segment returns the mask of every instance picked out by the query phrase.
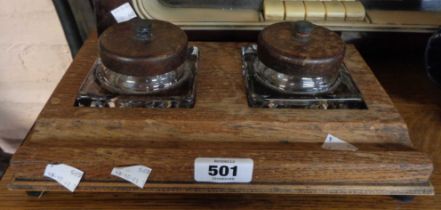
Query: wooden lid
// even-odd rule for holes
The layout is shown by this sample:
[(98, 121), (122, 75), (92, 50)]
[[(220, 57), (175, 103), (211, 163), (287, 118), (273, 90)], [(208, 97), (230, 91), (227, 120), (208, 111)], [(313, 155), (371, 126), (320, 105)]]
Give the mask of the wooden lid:
[(156, 20), (146, 20), (136, 19), (131, 21), (115, 25), (106, 30), (100, 37), (99, 45), (102, 62), (105, 66), (115, 72), (126, 75), (137, 76), (154, 76), (163, 74), (174, 70), (185, 62), (188, 43), (188, 39), (186, 33), (176, 26), (167, 22)]
[(285, 22), (277, 23), (267, 27), (260, 33), (258, 43), (258, 49), (259, 59), (267, 66), (282, 73), (289, 74), (312, 74), (316, 73), (320, 74), (333, 73), (337, 72), (345, 53), (345, 45), (341, 38), (335, 33), (323, 27), (317, 26), (306, 21), (300, 21), (298, 22)]

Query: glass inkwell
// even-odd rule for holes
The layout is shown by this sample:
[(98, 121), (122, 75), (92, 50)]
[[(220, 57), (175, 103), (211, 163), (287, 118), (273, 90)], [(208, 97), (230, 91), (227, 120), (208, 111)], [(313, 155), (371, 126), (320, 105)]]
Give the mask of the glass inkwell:
[(337, 109), (363, 109), (367, 108), (358, 89), (352, 79), (343, 62), (345, 54), (345, 44), (337, 34), (323, 27), (318, 26), (306, 21), (286, 22), (277, 23), (267, 27), (260, 33), (257, 44), (250, 45), (242, 48), (243, 70), (246, 82), (249, 107), (271, 108)]
[(99, 38), (99, 58), (82, 85), (78, 96), (75, 105), (82, 107), (106, 107), (113, 108), (117, 107), (160, 108), (192, 108), (195, 103), (195, 82), (198, 57), (198, 49), (194, 47), (188, 47), (188, 39), (184, 31), (170, 23), (158, 20), (147, 20), (135, 19), (131, 21), (115, 25), (107, 29)]

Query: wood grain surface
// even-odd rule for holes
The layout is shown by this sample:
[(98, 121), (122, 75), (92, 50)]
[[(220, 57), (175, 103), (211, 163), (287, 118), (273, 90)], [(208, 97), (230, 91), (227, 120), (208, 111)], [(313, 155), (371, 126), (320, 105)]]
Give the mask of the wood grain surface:
[(115, 142), (130, 138), (130, 144), (136, 144), (140, 141), (177, 142), (195, 141), (208, 142), (282, 142), (294, 142), (321, 143), (326, 135), (331, 132), (335, 135), (352, 143), (373, 143), (410, 144), (406, 127), (391, 101), (354, 47), (349, 45), (345, 62), (364, 97), (369, 110), (313, 110), (291, 109), (252, 109), (248, 107), (241, 69), (240, 47), (245, 43), (192, 43), (201, 48), (198, 77), (197, 100), (195, 109), (109, 109), (79, 108), (72, 106), (80, 86), (96, 59), (96, 38), (87, 42), (55, 91), (39, 118), (31, 135), (32, 141), (27, 141), (26, 144), (44, 144), (47, 138), (51, 138), (51, 145), (68, 143), (62, 139), (70, 139), (69, 143), (73, 143), (77, 140), (83, 142), (95, 142), (99, 138), (101, 143)]
[[(213, 194), (209, 195), (203, 194), (151, 194), (123, 193), (77, 193), (73, 194), (53, 192), (44, 194), (40, 198), (36, 197), (28, 197), (24, 192), (13, 192), (6, 190), (4, 181), (0, 186), (0, 208), (10, 210), (40, 210), (83, 209), (107, 209), (105, 210), (118, 209), (132, 210), (139, 209), (223, 209), (227, 210), (240, 209), (288, 209), (292, 210), (301, 209), (309, 209), (313, 210), (318, 209), (339, 210), (343, 209), (360, 210), (369, 210), (373, 209), (384, 210), (394, 209), (407, 210), (437, 210), (441, 208), (441, 197), (439, 194), (435, 196), (423, 196), (417, 197), (410, 203), (400, 202), (388, 196), (311, 196), (299, 195), (295, 196), (291, 195), (243, 194)], [(441, 174), (436, 174), (432, 180), (435, 185), (441, 187)]]
[(0, 209), (16, 210), (21, 209), (33, 210), (38, 209), (50, 210), (69, 209), (321, 209), (338, 210), (342, 209), (367, 210), (373, 209), (434, 210), (441, 209), (441, 176), (439, 172), (441, 161), (441, 151), (439, 150), (441, 142), (441, 90), (430, 83), (422, 69), (417, 57), (404, 57), (382, 56), (375, 54), (375, 58), (367, 61), (374, 70), (377, 76), (392, 98), (396, 106), (408, 125), (411, 137), (415, 146), (428, 154), (435, 163), (436, 172), (431, 179), (436, 191), (436, 195), (417, 197), (410, 204), (397, 201), (388, 196), (315, 196), (251, 194), (210, 195), (200, 194), (192, 195), (160, 194), (112, 193), (48, 193), (40, 198), (28, 197), (22, 192), (8, 191), (6, 186), (9, 182), (11, 176), (10, 172), (2, 181), (0, 187)]
[[(322, 194), (432, 194), (432, 188), (428, 182), (433, 170), (432, 162), (425, 154), (413, 150), (405, 124), (389, 98), (354, 46), (349, 44), (344, 62), (362, 93), (368, 109), (362, 110), (253, 109), (248, 107), (244, 82), (241, 71), (240, 47), (247, 43), (212, 43), (200, 42), (192, 43), (200, 48), (201, 54), (198, 75), (197, 103), (194, 109), (102, 109), (73, 107), (74, 101), (81, 84), (96, 59), (97, 39), (92, 37), (85, 45), (69, 69), (42, 112), (28, 138), (12, 159), (10, 170), (12, 176), (10, 188), (15, 190), (38, 191), (57, 191), (64, 190), (43, 176), (44, 169), (48, 163), (66, 163), (83, 170), (86, 174), (77, 191), (86, 192), (132, 191), (155, 192), (161, 191), (190, 193), (235, 193), (240, 192), (263, 193)], [(193, 163), (197, 157), (217, 157), (252, 158), (255, 163), (254, 177), (252, 184), (235, 186), (203, 185), (195, 184), (193, 176)], [(154, 168), (149, 181), (152, 185), (142, 189), (131, 187), (120, 187), (122, 181), (109, 174), (113, 167), (123, 166), (141, 164)], [(321, 149), (321, 145), (329, 132), (359, 147), (357, 152), (329, 151)]]

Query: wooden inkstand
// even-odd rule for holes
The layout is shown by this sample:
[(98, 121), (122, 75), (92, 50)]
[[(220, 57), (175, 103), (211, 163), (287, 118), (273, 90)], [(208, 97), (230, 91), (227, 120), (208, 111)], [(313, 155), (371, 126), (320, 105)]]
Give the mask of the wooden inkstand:
[[(127, 96), (109, 88), (100, 89), (95, 78), (100, 65), (110, 61), (98, 60), (98, 38), (92, 37), (86, 42), (46, 105), (25, 142), (14, 156), (6, 178), (10, 180), (9, 189), (32, 192), (65, 191), (61, 186), (43, 176), (46, 165), (53, 163), (64, 163), (82, 170), (85, 174), (76, 192), (193, 193), (290, 194), (396, 195), (400, 196), (433, 195), (434, 191), (429, 180), (433, 170), (432, 163), (426, 155), (413, 149), (406, 125), (390, 99), (353, 45), (338, 45), (338, 39), (328, 38), (337, 35), (319, 26), (285, 24), (269, 26), (265, 31), (276, 30), (281, 37), (275, 40), (263, 33), (258, 44), (223, 42), (190, 42), (188, 48), (186, 41), (178, 41), (188, 49), (175, 54), (183, 55), (179, 64), (158, 67), (161, 71), (151, 74), (130, 75), (137, 77), (153, 77), (175, 71), (185, 64), (191, 74), (186, 80), (166, 90), (152, 93), (132, 92)], [(196, 158), (251, 158), (255, 164), (251, 183), (217, 183), (197, 182), (194, 177), (194, 166)], [(293, 45), (310, 42), (305, 37), (337, 50), (322, 52), (319, 48), (309, 52), (319, 56), (314, 58), (323, 61), (318, 68), (311, 66), (295, 67), (296, 71), (287, 71), (293, 66), (306, 63), (296, 59), (275, 61), (283, 56), (284, 51), (266, 46), (282, 39), (297, 39)], [(114, 167), (136, 165), (146, 165), (153, 169), (145, 188), (141, 189), (109, 174)], [(336, 136), (357, 147), (357, 151), (326, 150), (321, 147), (328, 133)], [(126, 1), (102, 1), (100, 12), (107, 11), (106, 15), (99, 14), (101, 24), (109, 20), (108, 11), (102, 8), (112, 9)], [(273, 78), (270, 73), (277, 75), (279, 79), (286, 75), (288, 81), (297, 79), (313, 81), (314, 86), (294, 82), (285, 84), (264, 80)], [(298, 59), (304, 52), (297, 51), (298, 47), (289, 54)], [(283, 33), (300, 33), (300, 37), (285, 37)], [(149, 102), (166, 98), (168, 105)], [(132, 69), (117, 72), (126, 76), (134, 73)], [(155, 29), (159, 23), (154, 22), (152, 32), (155, 38)], [(176, 87), (186, 91), (173, 91)], [(147, 53), (143, 56), (158, 56)], [(308, 71), (307, 77), (300, 75)], [(308, 92), (298, 93), (304, 88)], [(265, 86), (264, 81), (273, 84)], [(140, 63), (132, 62), (135, 67)], [(134, 100), (138, 103), (127, 103)]]

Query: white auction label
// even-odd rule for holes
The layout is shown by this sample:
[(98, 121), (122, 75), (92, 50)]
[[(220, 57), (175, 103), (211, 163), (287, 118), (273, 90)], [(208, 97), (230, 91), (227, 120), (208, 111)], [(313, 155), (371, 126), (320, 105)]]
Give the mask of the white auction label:
[(223, 183), (250, 183), (253, 177), (254, 163), (253, 159), (231, 158), (196, 158), (194, 165), (194, 177), (197, 182)]
[(142, 165), (135, 165), (137, 166), (122, 167), (118, 167), (113, 169), (111, 173), (111, 175), (116, 176), (125, 180), (137, 186), (142, 189), (143, 189), (145, 185), (152, 170), (152, 169)]
[(59, 184), (63, 186), (71, 192), (74, 192), (77, 187), (79, 184), (84, 174), (84, 172), (71, 166), (64, 164), (48, 164), (45, 169), (44, 176), (52, 179), (59, 183)]
[(349, 151), (357, 151), (358, 149), (358, 148), (351, 144), (334, 136), (330, 134), (328, 134), (323, 145), (322, 146), (323, 149), (330, 150)]
[(125, 3), (123, 4), (117, 8), (111, 11), (111, 13), (114, 17), (118, 24), (119, 23), (125, 22), (137, 17), (137, 15), (130, 4), (131, 3)]

